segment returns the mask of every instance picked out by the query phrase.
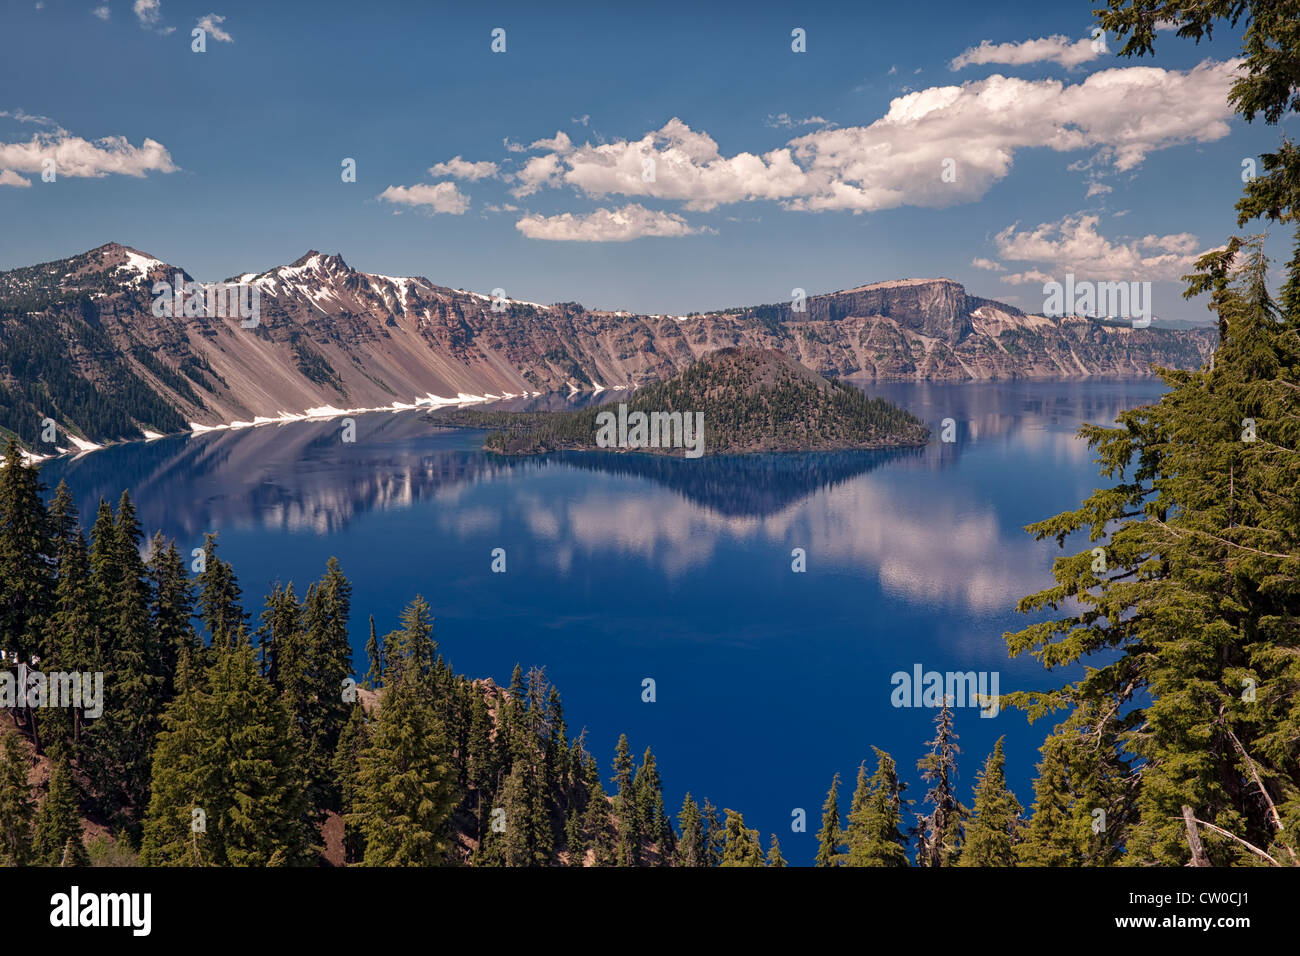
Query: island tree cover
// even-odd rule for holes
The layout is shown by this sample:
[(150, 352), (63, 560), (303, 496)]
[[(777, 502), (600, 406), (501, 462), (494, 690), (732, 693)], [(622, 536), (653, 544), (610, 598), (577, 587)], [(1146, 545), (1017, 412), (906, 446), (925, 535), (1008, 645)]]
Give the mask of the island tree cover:
[[(88, 825), (110, 831), (118, 849), (111, 857), (159, 865), (387, 865), (780, 866), (785, 863), (775, 835), (767, 852), (740, 812), (686, 795), (674, 826), (665, 810), (661, 769), (649, 749), (638, 762), (625, 736), (604, 766), (567, 730), (559, 693), (540, 668), (515, 670), (508, 688), (457, 674), (438, 651), (432, 608), (416, 596), (393, 631), (369, 641), (367, 687), (351, 682), (350, 585), (335, 561), (299, 600), (292, 582), (274, 588), (259, 619), (247, 614), (234, 570), (207, 539), (203, 572), (191, 579), (174, 546), (155, 536), (146, 560), (132, 499), (99, 503), (88, 541), (65, 486), (46, 505), (38, 473), (11, 440), (0, 475), (0, 647), (9, 662), (39, 658), (42, 670), (99, 670), (113, 691), (99, 719), (77, 709), (9, 706), (0, 739), (0, 863), (75, 866), (108, 858), (85, 838)], [(835, 773), (816, 837), (821, 866), (925, 866), (1296, 865), (1300, 809), (1300, 234), (1275, 300), (1261, 237), (1245, 234), (1201, 258), (1186, 294), (1206, 296), (1219, 321), (1220, 348), (1202, 371), (1161, 373), (1170, 389), (1158, 404), (1124, 413), (1112, 427), (1084, 426), (1107, 483), (1074, 508), (1028, 529), (1075, 551), (1053, 562), (1054, 584), (1019, 603), (1041, 619), (1006, 637), (1012, 655), (1030, 653), (1049, 670), (1081, 663), (1084, 674), (1052, 691), (1008, 696), (1032, 718), (1062, 715), (1043, 742), (1027, 814), (1008, 788), (1001, 741), (983, 762), (968, 803), (959, 792), (957, 727), (946, 706), (917, 766), (928, 789), (913, 810), (891, 755), (873, 748), (874, 773), (861, 764), (845, 821)], [(1162, 20), (1192, 39), (1208, 35), (1226, 10), (1245, 27), (1245, 67), (1231, 97), (1242, 116), (1274, 123), (1300, 106), (1300, 3), (1113, 0), (1100, 24), (1126, 38), (1124, 54), (1148, 52)], [(1300, 152), (1285, 139), (1239, 202), (1240, 222), (1299, 226)]]
[[(597, 450), (598, 416), (605, 412), (616, 416), (621, 403), (629, 414), (675, 413), (704, 416), (704, 454), (737, 453), (765, 451), (876, 448), (924, 444), (929, 432), (921, 420), (883, 399), (869, 398), (858, 389), (823, 377), (776, 350), (727, 347), (704, 356), (676, 376), (637, 390), (634, 394), (597, 406), (566, 412), (498, 412), (482, 410), (440, 410), (434, 420), (442, 425), (495, 429), (484, 443), (489, 449), (510, 454), (530, 454), (561, 450)], [(681, 455), (681, 447), (646, 448), (642, 451)]]

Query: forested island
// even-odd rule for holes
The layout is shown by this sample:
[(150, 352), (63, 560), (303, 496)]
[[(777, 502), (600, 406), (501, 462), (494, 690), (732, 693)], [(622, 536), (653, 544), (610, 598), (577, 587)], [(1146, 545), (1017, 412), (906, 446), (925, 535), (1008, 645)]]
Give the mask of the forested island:
[(476, 409), (440, 410), (429, 415), (436, 425), (490, 429), (485, 448), (511, 455), (580, 450), (631, 450), (688, 457), (765, 452), (874, 449), (923, 445), (929, 430), (919, 418), (881, 399), (869, 398), (858, 389), (820, 376), (777, 350), (727, 347), (704, 356), (673, 378), (641, 388), (625, 399), (583, 409), (560, 412), (498, 412)]

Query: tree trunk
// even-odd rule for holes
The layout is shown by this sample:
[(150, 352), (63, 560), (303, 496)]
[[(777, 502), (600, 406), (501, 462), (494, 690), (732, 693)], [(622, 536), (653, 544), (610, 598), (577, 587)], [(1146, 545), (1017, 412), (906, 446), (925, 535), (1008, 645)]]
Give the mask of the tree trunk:
[(1184, 805), (1181, 810), (1186, 827), (1189, 845), (1192, 855), (1191, 865), (1195, 867), (1210, 867), (1211, 864), (1201, 841), (1197, 824), (1193, 811), (1189, 806)]

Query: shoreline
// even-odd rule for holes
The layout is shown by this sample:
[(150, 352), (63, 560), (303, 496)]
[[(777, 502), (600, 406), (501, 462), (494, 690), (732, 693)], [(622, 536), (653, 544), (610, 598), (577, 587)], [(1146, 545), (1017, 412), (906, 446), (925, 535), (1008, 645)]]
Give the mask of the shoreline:
[[(435, 409), (454, 406), (460, 408), (522, 398), (534, 398), (549, 395), (571, 396), (584, 393), (599, 394), (606, 391), (636, 391), (624, 385), (579, 389), (571, 386), (567, 393), (559, 391), (475, 395), (461, 392), (454, 398), (446, 398), (429, 393), (408, 403), (396, 401), (387, 406), (341, 409), (328, 405), (308, 409), (301, 413), (280, 412), (276, 417), (256, 416), (250, 421), (239, 420), (213, 425), (191, 422), (189, 431), (159, 433), (145, 428), (141, 438), (125, 438), (99, 443), (92, 442), (70, 435), (66, 436), (74, 448), (60, 448), (54, 453), (46, 455), (34, 454), (25, 448), (21, 449), (25, 463), (33, 464), (70, 456), (75, 458), (95, 451), (128, 444), (229, 430), (238, 430), (307, 421), (324, 421), (341, 416)], [(840, 380), (858, 387), (887, 384), (942, 385), (985, 385), (999, 383), (1031, 382), (1140, 381), (1159, 379), (1154, 373), (1142, 375), (1115, 372), (1072, 375), (1031, 376), (951, 379), (931, 379), (863, 377), (859, 374), (841, 376)]]

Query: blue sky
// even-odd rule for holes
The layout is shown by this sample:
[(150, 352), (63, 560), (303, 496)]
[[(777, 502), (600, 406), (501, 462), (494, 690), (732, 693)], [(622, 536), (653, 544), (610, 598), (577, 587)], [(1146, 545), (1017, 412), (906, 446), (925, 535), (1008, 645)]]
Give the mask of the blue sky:
[[(1238, 121), (1222, 102), (1240, 39), (1230, 30), (1199, 46), (1161, 32), (1156, 57), (1129, 61), (1091, 48), (1091, 3), (736, 4), (440, 5), (386, 2), (287, 4), (162, 0), (25, 0), (4, 5), (0, 24), (0, 269), (60, 258), (112, 240), (128, 244), (211, 280), (288, 263), (310, 248), (339, 253), (356, 268), (539, 301), (672, 313), (788, 299), (795, 286), (814, 294), (893, 278), (947, 276), (976, 293), (1041, 311), (1043, 277), (1153, 281), (1157, 315), (1208, 320), (1203, 303), (1181, 301), (1178, 278), (1194, 254), (1220, 244), (1233, 231), (1243, 160), (1276, 147), (1280, 130)], [(191, 31), (204, 20), (207, 52), (191, 52)], [(56, 158), (56, 181), (41, 181), (41, 159)], [(342, 182), (341, 161), (356, 160), (356, 182)], [(806, 32), (806, 53), (791, 50), (794, 28)], [(1270, 250), (1284, 258), (1291, 238), (1278, 234)], [(505, 53), (491, 51), (495, 28), (505, 29)]]

